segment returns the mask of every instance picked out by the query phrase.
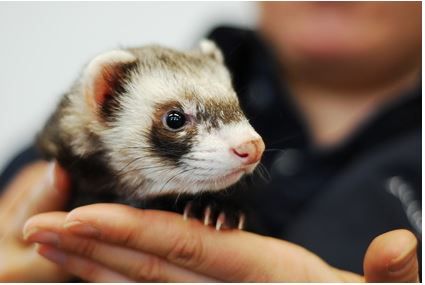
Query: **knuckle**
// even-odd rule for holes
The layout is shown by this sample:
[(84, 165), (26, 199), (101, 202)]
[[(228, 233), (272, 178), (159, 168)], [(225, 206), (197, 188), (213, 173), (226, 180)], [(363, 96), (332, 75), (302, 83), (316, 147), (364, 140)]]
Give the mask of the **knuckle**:
[(91, 240), (82, 240), (75, 246), (75, 250), (77, 254), (88, 257), (90, 257), (94, 256), (96, 249), (96, 243)]
[(159, 282), (164, 281), (162, 277), (162, 266), (161, 262), (159, 258), (152, 256), (151, 256), (144, 258), (143, 261), (138, 264), (134, 267), (133, 274), (131, 274), (137, 281), (154, 282)]
[(182, 265), (189, 266), (195, 266), (199, 265), (203, 260), (203, 247), (202, 240), (198, 234), (194, 233), (189, 233), (185, 234), (177, 235), (173, 243), (167, 256), (167, 259), (171, 261), (176, 262)]
[(124, 231), (124, 230), (120, 233), (119, 242), (119, 243), (125, 247), (133, 247), (136, 243), (137, 245), (138, 237), (138, 230), (140, 229), (134, 229), (130, 227), (129, 228)]

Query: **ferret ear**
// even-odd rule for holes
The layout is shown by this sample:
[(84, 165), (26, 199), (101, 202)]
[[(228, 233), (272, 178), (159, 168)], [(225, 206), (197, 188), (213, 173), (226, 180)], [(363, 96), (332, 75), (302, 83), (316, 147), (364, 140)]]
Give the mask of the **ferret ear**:
[(108, 104), (116, 102), (116, 96), (120, 93), (124, 91), (124, 85), (130, 76), (131, 72), (137, 65), (137, 59), (134, 55), (127, 51), (121, 50), (113, 50), (99, 55), (92, 60), (87, 66), (83, 73), (83, 86), (85, 95), (90, 105), (95, 111), (99, 111), (99, 107), (102, 112), (107, 112), (109, 108)]
[(199, 47), (201, 51), (201, 53), (210, 57), (220, 63), (223, 63), (224, 59), (223, 55), (221, 51), (213, 41), (206, 39), (204, 39), (200, 41)]

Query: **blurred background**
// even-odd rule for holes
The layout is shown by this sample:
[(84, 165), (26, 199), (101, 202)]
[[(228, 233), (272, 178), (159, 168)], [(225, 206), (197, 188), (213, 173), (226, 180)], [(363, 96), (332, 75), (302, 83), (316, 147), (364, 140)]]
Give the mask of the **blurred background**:
[(93, 2), (89, 3), (77, 2), (68, 3), (64, 2), (24, 3), (0, 2), (0, 109), (0, 173), (11, 158), (20, 150), (29, 144), (55, 107), (60, 98), (76, 78), (84, 64), (99, 52), (122, 46), (133, 46), (156, 43), (180, 49), (189, 49), (214, 26), (220, 24), (229, 24), (248, 27), (255, 26), (257, 19), (257, 8), (253, 2), (145, 2), (141, 3), (131, 2), (120, 3), (106, 2)]

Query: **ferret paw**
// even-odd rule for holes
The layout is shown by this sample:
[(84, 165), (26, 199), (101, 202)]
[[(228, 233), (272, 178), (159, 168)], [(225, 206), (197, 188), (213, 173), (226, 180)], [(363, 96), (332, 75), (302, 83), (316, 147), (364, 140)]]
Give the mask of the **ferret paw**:
[(245, 216), (243, 212), (233, 207), (221, 207), (217, 205), (211, 204), (204, 205), (195, 203), (196, 202), (192, 201), (187, 203), (184, 209), (183, 214), (183, 219), (194, 218), (200, 220), (204, 225), (209, 226), (213, 226), (217, 231), (221, 230), (230, 229), (237, 229), (241, 230), (244, 228), (245, 220)]

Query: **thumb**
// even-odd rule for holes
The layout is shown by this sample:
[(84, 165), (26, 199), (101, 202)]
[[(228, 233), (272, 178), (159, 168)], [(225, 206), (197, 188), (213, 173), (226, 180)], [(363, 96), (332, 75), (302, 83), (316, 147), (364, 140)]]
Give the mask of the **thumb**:
[(52, 161), (47, 165), (44, 179), (42, 181), (40, 184), (34, 186), (32, 196), (31, 194), (31, 199), (28, 204), (28, 217), (39, 213), (58, 210), (62, 210), (66, 203), (69, 195), (68, 191), (69, 185), (69, 178), (66, 172), (56, 161)]
[(8, 188), (2, 201), (2, 208), (4, 204), (3, 218), (10, 226), (11, 230), (19, 235), (23, 225), (28, 218), (38, 213), (50, 211), (59, 210), (63, 208), (68, 198), (69, 179), (65, 171), (55, 162), (48, 163), (44, 162), (38, 162), (24, 169), (16, 178)]
[(364, 266), (365, 282), (419, 282), (417, 250), (417, 238), (409, 231), (400, 229), (388, 232), (381, 235), (374, 239), (367, 250), (364, 261)]

